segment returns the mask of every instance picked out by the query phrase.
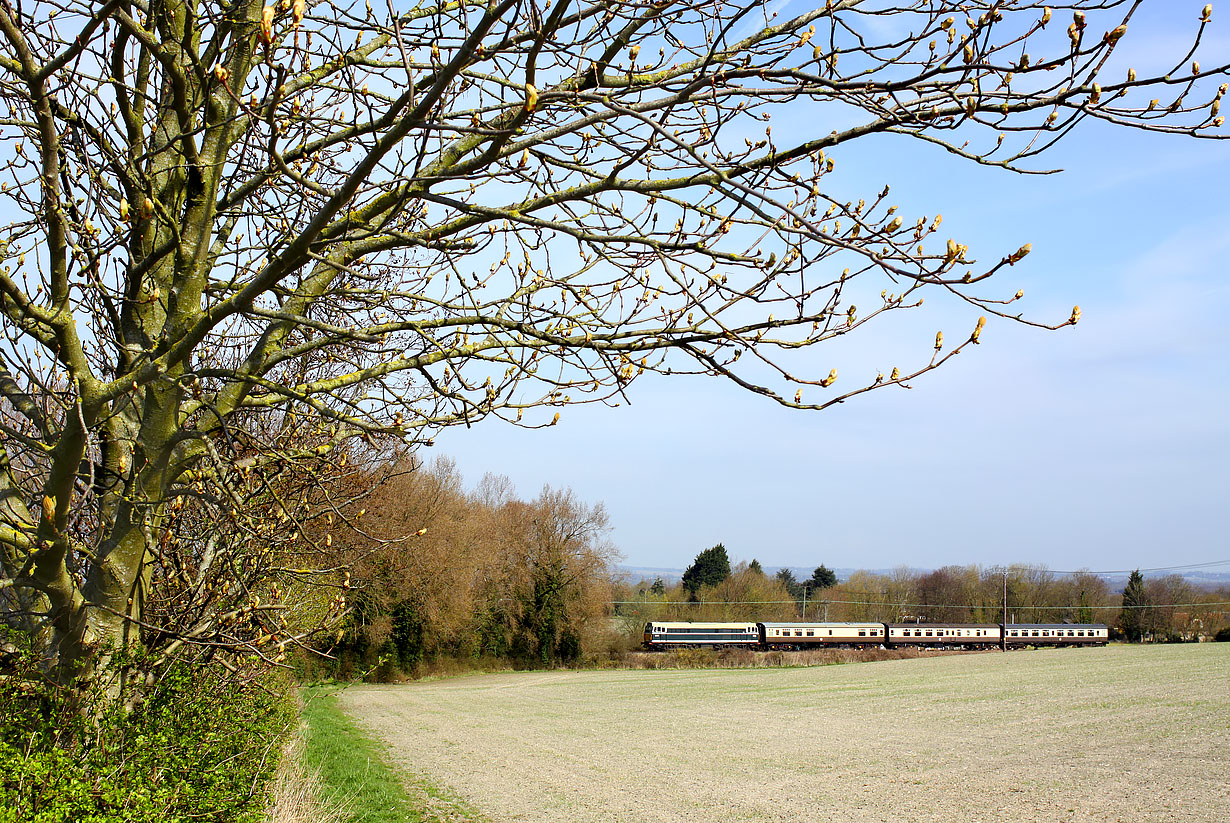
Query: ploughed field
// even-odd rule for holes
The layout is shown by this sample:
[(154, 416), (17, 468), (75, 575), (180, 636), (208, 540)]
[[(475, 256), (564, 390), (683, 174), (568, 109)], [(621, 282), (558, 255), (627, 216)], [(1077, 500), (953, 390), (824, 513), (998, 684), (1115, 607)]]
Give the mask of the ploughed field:
[(512, 821), (856, 821), (1125, 821), (1140, 823), (1230, 821), (1230, 643), (998, 652), (795, 669), (639, 670), (495, 674), (394, 686), (363, 686), (344, 690), (341, 704), (371, 733), (389, 744), (391, 761), (407, 772), (449, 787), (497, 823)]

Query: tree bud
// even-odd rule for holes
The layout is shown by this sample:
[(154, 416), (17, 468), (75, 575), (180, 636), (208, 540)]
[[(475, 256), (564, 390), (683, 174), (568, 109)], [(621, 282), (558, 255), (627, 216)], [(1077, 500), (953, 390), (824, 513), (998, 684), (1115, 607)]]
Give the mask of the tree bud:
[(272, 44), (273, 37), (272, 32), (272, 26), (275, 13), (275, 8), (272, 6), (265, 6), (262, 10), (260, 29), (261, 40), (267, 45)]

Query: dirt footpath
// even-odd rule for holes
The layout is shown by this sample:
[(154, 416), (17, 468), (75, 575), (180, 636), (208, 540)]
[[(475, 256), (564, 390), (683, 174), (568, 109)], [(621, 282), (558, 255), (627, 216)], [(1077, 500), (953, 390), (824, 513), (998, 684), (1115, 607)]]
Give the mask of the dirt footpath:
[(720, 821), (1060, 822), (1225, 823), (1230, 815), (1230, 643), (1180, 646), (1029, 651), (794, 669), (569, 672), (502, 674), (405, 685), (354, 687), (343, 692), (342, 704), (368, 731), (390, 744), (392, 760), (408, 772), (449, 787), (498, 823)]

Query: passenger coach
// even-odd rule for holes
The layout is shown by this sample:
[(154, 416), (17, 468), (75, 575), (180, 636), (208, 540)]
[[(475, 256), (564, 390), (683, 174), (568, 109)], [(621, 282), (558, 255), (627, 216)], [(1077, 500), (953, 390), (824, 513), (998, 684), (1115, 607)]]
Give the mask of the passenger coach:
[(1008, 648), (1017, 648), (1027, 646), (1055, 646), (1106, 645), (1109, 640), (1109, 628), (1103, 624), (1006, 624), (1005, 629), (1005, 641)]
[(794, 648), (807, 648), (838, 645), (846, 646), (881, 645), (885, 642), (883, 623), (840, 622), (836, 623), (759, 623), (762, 644), (771, 649)]
[(884, 624), (887, 632), (887, 646), (946, 647), (980, 648), (999, 645), (1002, 637), (1000, 624), (919, 624), (889, 623)]

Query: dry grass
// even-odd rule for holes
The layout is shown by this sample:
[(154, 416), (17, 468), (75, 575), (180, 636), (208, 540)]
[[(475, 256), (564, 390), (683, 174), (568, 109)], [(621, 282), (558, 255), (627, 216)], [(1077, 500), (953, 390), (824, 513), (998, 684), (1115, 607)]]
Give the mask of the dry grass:
[(703, 648), (679, 648), (662, 651), (642, 651), (626, 653), (608, 667), (634, 669), (717, 669), (807, 667), (859, 662), (869, 662), (970, 653), (966, 652), (912, 649), (856, 648), (829, 648), (801, 651), (761, 651), (744, 648), (715, 650)]
[(287, 742), (278, 768), (270, 787), (270, 803), (265, 813), (265, 823), (344, 823), (348, 818), (341, 806), (322, 802), (322, 786), (319, 774), (314, 770), (309, 769), (303, 761), (303, 740), (301, 734), (293, 734)]
[(1212, 823), (1230, 820), (1230, 643), (1197, 646), (1119, 647), (931, 657), (861, 665), (771, 669), (561, 672), (502, 674), (406, 685), (348, 688), (341, 703), (364, 727), (390, 744), (391, 758), (411, 775), (450, 787), (495, 821), (803, 821), (926, 821)]

